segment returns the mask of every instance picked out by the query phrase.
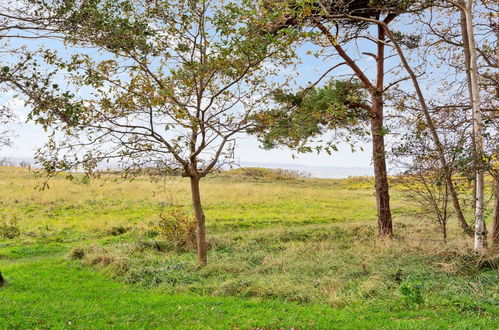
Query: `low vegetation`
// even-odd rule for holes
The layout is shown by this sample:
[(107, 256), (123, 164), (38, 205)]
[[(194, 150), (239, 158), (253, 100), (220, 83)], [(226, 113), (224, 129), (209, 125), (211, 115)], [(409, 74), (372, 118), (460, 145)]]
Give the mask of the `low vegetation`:
[[(339, 328), (360, 327), (411, 328), (453, 326), (463, 328), (493, 328), (499, 311), (497, 302), (499, 282), (493, 262), (484, 262), (474, 255), (470, 240), (463, 236), (453, 218), (449, 226), (449, 243), (443, 243), (432, 221), (418, 218), (418, 209), (404, 198), (403, 193), (395, 193), (394, 202), (396, 239), (378, 239), (376, 233), (373, 192), (368, 179), (323, 180), (301, 178), (294, 180), (269, 179), (259, 180), (243, 176), (210, 176), (204, 183), (210, 261), (206, 267), (198, 267), (193, 241), (188, 182), (178, 177), (168, 177), (157, 183), (142, 176), (131, 182), (115, 182), (113, 178), (93, 180), (86, 184), (57, 178), (50, 182), (50, 189), (43, 191), (33, 189), (38, 181), (25, 169), (2, 168), (0, 181), (2, 206), (5, 214), (18, 219), (19, 234), (2, 240), (0, 244), (0, 269), (8, 284), (0, 290), (1, 314), (0, 327), (65, 327), (71, 324), (95, 328), (115, 324), (135, 327), (161, 325), (196, 327), (284, 327), (323, 328), (335, 321)], [(192, 318), (192, 307), (199, 304), (208, 307), (196, 310), (198, 317)], [(40, 297), (40, 305), (26, 305), (26, 300)], [(113, 305), (128, 306), (122, 311), (109, 312)], [(52, 310), (59, 304), (64, 307), (59, 314)]]
[(257, 179), (263, 179), (286, 180), (293, 180), (310, 177), (310, 174), (304, 171), (286, 169), (276, 168), (247, 167), (220, 172), (221, 176), (240, 177), (247, 177)]

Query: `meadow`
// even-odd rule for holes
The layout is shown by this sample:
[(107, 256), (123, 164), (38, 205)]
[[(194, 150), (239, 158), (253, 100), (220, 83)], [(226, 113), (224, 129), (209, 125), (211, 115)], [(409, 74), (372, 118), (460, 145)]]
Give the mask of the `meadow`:
[(25, 168), (1, 167), (0, 172), (0, 271), (6, 279), (6, 285), (0, 289), (0, 328), (298, 328), (374, 328), (397, 329), (424, 328), (497, 329), (499, 310), (499, 280), (496, 270), (478, 262), (472, 251), (472, 241), (460, 232), (455, 219), (449, 225), (449, 243), (442, 242), (435, 223), (419, 215), (418, 206), (405, 199), (402, 191), (393, 190), (392, 199), (395, 228), (395, 239), (377, 238), (375, 198), (371, 178), (332, 180), (266, 175), (255, 177), (236, 172), (207, 177), (201, 182), (202, 196), (206, 215), (209, 246), (208, 266), (199, 268), (194, 250), (187, 244), (175, 244), (161, 230), (161, 215), (190, 214), (189, 180), (173, 176), (152, 180), (145, 176), (126, 181), (112, 176), (89, 180), (79, 175), (71, 182), (61, 176), (51, 179), (47, 190), (36, 189), (43, 181)]

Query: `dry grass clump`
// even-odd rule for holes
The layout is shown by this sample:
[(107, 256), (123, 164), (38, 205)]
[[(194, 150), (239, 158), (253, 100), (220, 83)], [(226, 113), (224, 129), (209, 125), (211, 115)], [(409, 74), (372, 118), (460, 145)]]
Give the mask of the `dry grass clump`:
[(106, 269), (115, 276), (123, 276), (129, 269), (129, 265), (128, 258), (125, 258), (123, 253), (125, 250), (117, 252), (124, 247), (118, 247), (106, 248), (97, 244), (94, 244), (84, 247), (79, 246), (72, 249), (67, 256), (69, 259), (78, 260), (84, 264), (91, 266), (97, 267), (102, 269)]
[(21, 232), (19, 226), (17, 217), (13, 216), (8, 216), (4, 214), (0, 214), (0, 237), (6, 239), (13, 239), (20, 236)]

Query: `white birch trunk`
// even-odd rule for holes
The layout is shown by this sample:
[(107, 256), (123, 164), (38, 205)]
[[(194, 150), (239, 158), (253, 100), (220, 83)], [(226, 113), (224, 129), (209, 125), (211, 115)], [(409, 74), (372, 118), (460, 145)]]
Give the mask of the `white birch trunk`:
[(475, 221), (474, 250), (478, 253), (482, 253), (486, 245), (486, 232), (483, 214), (484, 202), (484, 173), (483, 168), (480, 164), (483, 153), (483, 133), (479, 86), (477, 53), (476, 44), (474, 36), (473, 23), (473, 0), (467, 0), (465, 9), (466, 25), (466, 29), (470, 51), (470, 68), (469, 68), (471, 80), (471, 101), (473, 113), (473, 124), (475, 143), (475, 157), (480, 157), (478, 163), (476, 170), (476, 202)]

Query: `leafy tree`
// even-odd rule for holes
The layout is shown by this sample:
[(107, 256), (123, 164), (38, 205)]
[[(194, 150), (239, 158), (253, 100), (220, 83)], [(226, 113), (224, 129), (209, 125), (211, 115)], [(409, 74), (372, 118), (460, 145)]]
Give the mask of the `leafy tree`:
[[(365, 135), (365, 126), (369, 119), (369, 106), (367, 102), (365, 93), (357, 81), (349, 81), (332, 80), (322, 87), (310, 87), (297, 93), (288, 92), (284, 90), (278, 90), (273, 93), (273, 98), (276, 106), (269, 110), (258, 114), (255, 118), (258, 124), (252, 132), (258, 135), (264, 148), (269, 149), (282, 145), (300, 152), (325, 151), (330, 154), (337, 149), (336, 142), (340, 139), (351, 141), (353, 135), (361, 137)], [(319, 139), (329, 132), (335, 132), (335, 138), (323, 142)]]
[[(484, 198), (483, 174), (487, 165), (483, 162), (487, 157), (487, 150), (498, 144), (491, 136), (487, 126), (493, 129), (492, 121), (497, 103), (496, 90), (497, 52), (493, 45), (497, 42), (498, 35), (494, 18), (498, 2), (484, 1), (477, 2), (469, 1), (446, 1), (442, 3), (434, 3), (427, 15), (422, 15), (417, 19), (423, 23), (422, 35), (423, 33), (427, 44), (426, 53), (431, 54), (432, 63), (425, 63), (425, 65), (433, 65), (438, 71), (441, 65), (450, 70), (455, 70), (451, 75), (445, 73), (438, 96), (433, 97), (444, 107), (452, 109), (461, 117), (469, 117), (469, 139), (464, 142), (469, 147), (464, 158), (465, 162), (460, 162), (458, 171), (467, 175), (475, 182), (473, 194), (473, 209), (475, 213), (475, 231), (468, 225), (459, 206), (457, 194), (451, 190), (451, 194), (458, 219), (465, 232), (475, 237), (475, 251), (480, 252), (486, 244), (486, 228), (483, 220)], [(454, 133), (454, 128), (436, 127), (430, 123), (428, 126), (437, 142)], [(441, 166), (448, 171), (447, 180), (452, 189), (451, 167), (454, 165), (442, 156)], [(442, 155), (450, 152), (448, 148), (443, 148), (440, 142), (435, 145)], [(420, 101), (422, 110), (428, 115), (427, 107), (424, 101)], [(422, 94), (413, 72), (412, 77), (418, 90), (418, 94)], [(464, 149), (461, 144), (456, 150)], [(433, 19), (438, 12), (438, 19)], [(467, 95), (462, 91), (467, 89)], [(440, 138), (437, 130), (441, 131)]]
[[(407, 9), (416, 1), (368, 1), (318, 0), (304, 1), (283, 0), (275, 2), (268, 1), (264, 2), (264, 12), (271, 12), (274, 18), (273, 23), (263, 27), (267, 31), (275, 32), (281, 29), (293, 27), (299, 30), (312, 29), (309, 38), (321, 45), (327, 45), (333, 48), (343, 62), (335, 66), (346, 65), (351, 69), (355, 78), (366, 92), (369, 100), (369, 108), (370, 127), (373, 150), (373, 159), (378, 217), (378, 231), (381, 236), (392, 236), (393, 230), (386, 162), (385, 137), (387, 130), (385, 124), (384, 107), (386, 90), (393, 85), (385, 85), (385, 67), (387, 40), (386, 26)], [(374, 58), (376, 65), (376, 73), (374, 79), (370, 78), (359, 62), (349, 52), (348, 47), (362, 39), (372, 42), (375, 48), (375, 52), (359, 51), (364, 55)]]
[[(92, 47), (98, 51), (98, 55), (76, 54), (66, 61), (49, 52), (45, 57), (48, 62), (66, 72), (67, 80), (72, 82), (73, 90), (69, 91), (43, 81), (38, 83), (20, 82), (17, 87), (30, 97), (29, 102), (33, 109), (32, 116), (37, 122), (53, 129), (54, 134), (47, 145), (37, 156), (47, 171), (53, 173), (79, 168), (90, 174), (95, 173), (99, 163), (113, 161), (117, 162), (126, 175), (133, 175), (139, 167), (156, 167), (164, 172), (179, 169), (183, 176), (190, 179), (193, 205), (197, 223), (197, 248), (200, 265), (207, 263), (207, 250), (204, 214), (201, 199), (200, 180), (230, 160), (237, 137), (251, 127), (253, 115), (265, 106), (267, 91), (277, 86), (270, 78), (277, 72), (275, 64), (286, 63), (292, 55), (287, 46), (293, 35), (284, 32), (273, 36), (254, 29), (255, 9), (251, 1), (225, 2), (204, 0), (158, 1), (95, 1), (75, 1), (72, 7), (63, 12), (66, 40), (76, 46)], [(85, 88), (84, 97), (77, 96), (76, 91), (80, 88)], [(64, 139), (57, 139), (57, 133), (64, 134)]]

